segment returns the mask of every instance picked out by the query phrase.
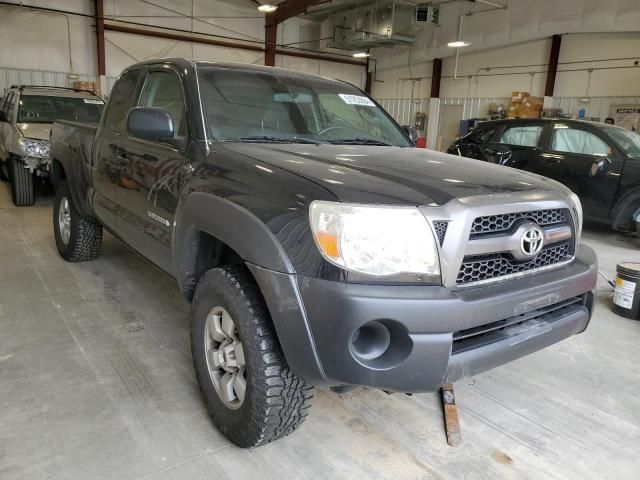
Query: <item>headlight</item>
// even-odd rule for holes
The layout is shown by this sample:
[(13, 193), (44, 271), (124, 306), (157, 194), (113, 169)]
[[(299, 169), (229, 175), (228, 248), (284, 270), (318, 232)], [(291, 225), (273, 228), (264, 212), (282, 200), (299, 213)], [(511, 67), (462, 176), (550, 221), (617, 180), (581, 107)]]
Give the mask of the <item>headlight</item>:
[(417, 207), (392, 207), (337, 203), (324, 201), (314, 201), (310, 208), (310, 221), (315, 241), (322, 254), (328, 261), (349, 271), (376, 277), (388, 277), (403, 274), (437, 276), (440, 272), (438, 251), (434, 235), (428, 222)]
[(583, 224), (583, 212), (580, 199), (574, 192), (569, 192), (569, 197), (572, 203), (573, 203), (573, 207), (578, 219), (577, 233), (577, 237), (579, 241), (581, 233)]
[(49, 142), (46, 140), (38, 140), (25, 138), (21, 138), (19, 141), (21, 146), (26, 151), (26, 156), (37, 157), (49, 157)]

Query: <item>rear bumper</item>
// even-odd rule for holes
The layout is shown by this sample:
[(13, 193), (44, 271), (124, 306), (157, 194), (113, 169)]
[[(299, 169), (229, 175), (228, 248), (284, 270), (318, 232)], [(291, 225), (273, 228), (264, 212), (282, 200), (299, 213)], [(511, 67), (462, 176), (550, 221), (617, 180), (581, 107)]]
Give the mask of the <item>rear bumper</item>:
[[(495, 367), (534, 352), (583, 331), (588, 325), (593, 310), (598, 261), (592, 249), (582, 246), (572, 264), (562, 268), (499, 284), (455, 291), (436, 286), (389, 286), (342, 283), (281, 274), (251, 266), (266, 297), (285, 354), (293, 370), (312, 383), (365, 385), (390, 390), (409, 392), (434, 391), (442, 385)], [(376, 357), (376, 352), (386, 352)]]

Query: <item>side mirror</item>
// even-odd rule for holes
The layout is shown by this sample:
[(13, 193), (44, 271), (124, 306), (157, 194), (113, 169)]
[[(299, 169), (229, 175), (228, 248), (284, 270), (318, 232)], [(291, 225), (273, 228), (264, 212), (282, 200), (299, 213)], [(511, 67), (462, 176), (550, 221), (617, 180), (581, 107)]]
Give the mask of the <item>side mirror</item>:
[(418, 137), (418, 132), (416, 128), (410, 125), (404, 125), (401, 127), (409, 137), (414, 144), (417, 141)]
[(608, 157), (603, 157), (593, 161), (590, 169), (589, 176), (593, 178), (607, 174), (611, 168), (612, 162)]
[(174, 123), (170, 113), (166, 110), (162, 108), (152, 107), (135, 107), (130, 110), (127, 117), (127, 129), (130, 135), (137, 138), (153, 141), (162, 141), (174, 138)]
[(8, 122), (8, 120), (6, 114), (3, 110), (0, 110), (0, 122), (4, 122), (4, 123)]

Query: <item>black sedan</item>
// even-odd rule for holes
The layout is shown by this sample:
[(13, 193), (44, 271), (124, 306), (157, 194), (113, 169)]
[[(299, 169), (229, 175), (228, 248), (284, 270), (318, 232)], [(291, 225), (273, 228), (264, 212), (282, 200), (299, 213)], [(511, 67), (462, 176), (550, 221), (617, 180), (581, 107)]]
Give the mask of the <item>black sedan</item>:
[(560, 119), (517, 119), (485, 122), (477, 126), (472, 132), (453, 143), (448, 149), (448, 153), (499, 164), (524, 170), (552, 178), (571, 188), (581, 199), (585, 216), (589, 219), (610, 224), (616, 229), (634, 230), (633, 216), (640, 211), (640, 135), (632, 131), (602, 123)]

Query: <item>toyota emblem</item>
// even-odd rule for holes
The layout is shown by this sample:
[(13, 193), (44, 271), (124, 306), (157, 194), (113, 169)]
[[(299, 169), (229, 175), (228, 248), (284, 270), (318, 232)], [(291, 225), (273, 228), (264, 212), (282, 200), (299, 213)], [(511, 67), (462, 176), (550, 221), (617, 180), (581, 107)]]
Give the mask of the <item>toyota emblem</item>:
[(531, 226), (525, 230), (522, 236), (521, 241), (521, 250), (523, 254), (529, 257), (533, 257), (538, 254), (541, 250), (543, 246), (543, 233), (539, 226)]

